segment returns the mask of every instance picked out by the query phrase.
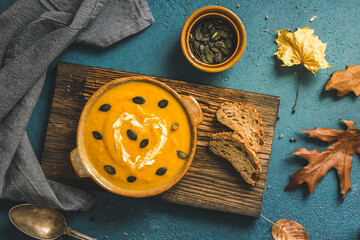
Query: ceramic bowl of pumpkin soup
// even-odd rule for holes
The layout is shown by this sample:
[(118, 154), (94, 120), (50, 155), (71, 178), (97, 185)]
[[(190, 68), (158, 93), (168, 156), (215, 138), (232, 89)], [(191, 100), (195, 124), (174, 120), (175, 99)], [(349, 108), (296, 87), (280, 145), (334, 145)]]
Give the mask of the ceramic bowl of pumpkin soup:
[(158, 194), (170, 188), (181, 179), (189, 168), (195, 153), (197, 136), (197, 125), (203, 120), (203, 114), (196, 100), (190, 96), (182, 97), (167, 85), (148, 77), (137, 76), (117, 79), (107, 84), (94, 93), (85, 106), (80, 117), (77, 133), (77, 148), (71, 152), (71, 160), (74, 168), (79, 177), (90, 177), (102, 187), (116, 194), (134, 197), (146, 197)]

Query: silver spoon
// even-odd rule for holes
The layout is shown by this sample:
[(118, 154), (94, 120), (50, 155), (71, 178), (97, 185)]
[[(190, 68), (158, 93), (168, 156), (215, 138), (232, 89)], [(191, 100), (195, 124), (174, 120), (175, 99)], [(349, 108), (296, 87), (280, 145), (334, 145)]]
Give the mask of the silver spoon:
[(19, 230), (28, 235), (34, 238), (44, 240), (52, 240), (57, 238), (64, 234), (83, 240), (97, 240), (94, 238), (90, 237), (78, 232), (73, 230), (67, 226), (64, 216), (59, 212), (53, 209), (48, 208), (35, 205), (31, 204), (23, 204), (12, 207), (9, 211), (9, 216), (10, 220)]

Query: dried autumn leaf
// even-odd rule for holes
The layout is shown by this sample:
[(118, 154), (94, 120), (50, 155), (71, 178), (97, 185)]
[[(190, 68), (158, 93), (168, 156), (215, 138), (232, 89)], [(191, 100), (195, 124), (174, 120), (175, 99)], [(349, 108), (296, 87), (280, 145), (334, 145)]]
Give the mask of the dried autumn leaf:
[(297, 186), (305, 182), (308, 186), (308, 192), (312, 193), (318, 182), (330, 169), (335, 168), (338, 174), (340, 181), (341, 194), (345, 199), (346, 194), (351, 187), (350, 177), (353, 155), (356, 153), (360, 154), (360, 130), (355, 127), (356, 123), (354, 121), (342, 120), (347, 125), (347, 130), (336, 130), (332, 129), (318, 128), (311, 130), (300, 130), (306, 133), (312, 138), (319, 139), (333, 144), (324, 151), (319, 153), (317, 150), (309, 150), (302, 148), (292, 153), (307, 160), (309, 164), (292, 175), (293, 177), (290, 183), (286, 187), (284, 191), (295, 188)]
[(325, 90), (337, 90), (337, 97), (341, 97), (348, 93), (352, 91), (354, 92), (356, 96), (360, 96), (360, 65), (355, 65), (357, 66), (347, 66), (347, 70), (338, 71), (334, 71), (334, 72), (331, 77), (327, 82), (325, 86)]
[(289, 219), (281, 219), (274, 224), (271, 230), (274, 240), (310, 240), (310, 238), (307, 232), (303, 226), (298, 223), (294, 221), (289, 221)]
[(300, 71), (298, 79), (298, 85), (295, 103), (292, 109), (295, 109), (297, 102), (299, 90), (300, 83), (301, 77), (302, 64), (310, 71), (314, 74), (321, 68), (325, 69), (332, 66), (325, 59), (325, 52), (327, 43), (323, 43), (314, 33), (314, 29), (309, 29), (307, 26), (302, 29), (298, 28), (294, 33), (292, 33), (286, 30), (278, 30), (278, 38), (274, 40), (279, 46), (278, 50), (275, 54), (279, 59), (283, 61), (283, 66), (291, 66), (301, 64)]
[(273, 55), (277, 55), (279, 59), (283, 60), (283, 66), (291, 66), (299, 64), (303, 64), (306, 68), (314, 74), (321, 68), (325, 69), (332, 66), (325, 60), (325, 51), (327, 43), (323, 43), (314, 33), (314, 29), (309, 29), (307, 26), (302, 29), (298, 28), (294, 33), (292, 33), (286, 30), (278, 30), (278, 37), (275, 41), (279, 46), (278, 51)]

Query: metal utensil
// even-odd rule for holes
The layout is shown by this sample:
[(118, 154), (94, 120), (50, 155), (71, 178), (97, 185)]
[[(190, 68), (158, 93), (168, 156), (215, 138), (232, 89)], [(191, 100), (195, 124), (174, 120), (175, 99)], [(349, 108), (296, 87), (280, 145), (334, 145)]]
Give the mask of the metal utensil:
[(44, 240), (50, 240), (55, 239), (59, 237), (64, 234), (83, 240), (97, 240), (93, 238), (73, 230), (67, 226), (64, 216), (59, 212), (53, 209), (48, 208), (35, 205), (31, 204), (21, 204), (14, 207), (10, 209), (9, 214), (10, 221), (21, 231), (26, 234), (34, 238)]

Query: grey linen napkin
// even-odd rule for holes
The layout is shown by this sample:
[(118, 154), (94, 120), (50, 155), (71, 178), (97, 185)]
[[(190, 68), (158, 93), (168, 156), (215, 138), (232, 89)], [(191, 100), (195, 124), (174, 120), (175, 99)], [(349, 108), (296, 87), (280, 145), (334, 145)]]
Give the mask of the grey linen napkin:
[(29, 202), (65, 210), (87, 210), (93, 205), (94, 199), (88, 194), (80, 190), (46, 179), (29, 141), (26, 131), (26, 127), (41, 92), (49, 64), (73, 42), (77, 42), (101, 47), (105, 47), (128, 36), (136, 33), (151, 25), (154, 21), (149, 8), (145, 0), (87, 0), (83, 1), (75, 0), (18, 0), (0, 16), (0, 174), (0, 198), (23, 202)]

